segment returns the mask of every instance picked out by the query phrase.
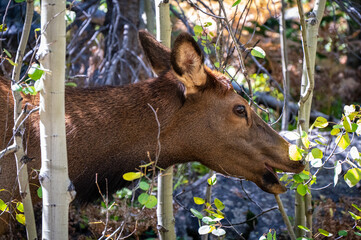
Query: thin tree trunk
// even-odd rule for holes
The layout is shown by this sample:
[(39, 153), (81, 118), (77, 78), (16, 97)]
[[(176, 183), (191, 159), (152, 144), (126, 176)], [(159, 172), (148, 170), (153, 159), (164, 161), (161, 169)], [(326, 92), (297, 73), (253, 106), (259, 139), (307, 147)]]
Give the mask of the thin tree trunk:
[(280, 41), (282, 60), (283, 83), (284, 95), (284, 104), (283, 109), (282, 122), (281, 129), (284, 130), (288, 130), (289, 116), (289, 114), (290, 116), (288, 102), (289, 104), (289, 73), (287, 68), (288, 64), (287, 46), (285, 28), (286, 28), (284, 15), (285, 17), (285, 9), (286, 7), (285, 0), (281, 0), (282, 5), (279, 23), (280, 27), (279, 29), (280, 33)]
[[(25, 159), (26, 159), (24, 150), (23, 139), (24, 125), (20, 126), (19, 125), (22, 121), (23, 117), (22, 110), (22, 97), (20, 92), (13, 92), (14, 104), (14, 133), (17, 129), (19, 131), (15, 133), (14, 144), (17, 150), (16, 149), (15, 155), (18, 178), (19, 189), (21, 198), (24, 208), (24, 213), (26, 221), (27, 239), (37, 239), (37, 235), (33, 207), (31, 198), (31, 194), (29, 186), (27, 165)], [(23, 61), (24, 52), (27, 44), (31, 26), (33, 16), (34, 8), (34, 4), (32, 0), (28, 0), (27, 5), (26, 16), (24, 24), (23, 31), (17, 53), (15, 61), (17, 65), (14, 68), (12, 75), (12, 84), (19, 81), (21, 68)]]
[[(304, 30), (303, 37), (303, 45), (305, 54), (303, 68), (303, 72), (301, 86), (301, 93), (300, 102), (298, 130), (301, 134), (302, 131), (308, 132), (309, 128), (309, 123), (313, 92), (314, 80), (314, 70), (317, 46), (318, 28), (323, 16), (326, 2), (326, 0), (316, 0), (314, 8), (307, 22), (307, 25), (301, 22), (301, 24)], [(312, 196), (308, 193), (303, 197), (296, 193), (296, 214), (295, 218), (296, 236), (299, 237), (303, 236), (303, 231), (296, 226), (300, 225), (306, 226), (311, 230), (308, 234), (309, 237), (312, 237)], [(301, 8), (300, 14), (300, 18), (303, 19), (303, 11)], [(305, 170), (309, 171), (310, 168), (308, 163)], [(299, 148), (302, 144), (301, 141), (298, 141)], [(299, 8), (301, 3), (298, 0)]]
[[(174, 166), (170, 167), (158, 176), (158, 200), (157, 213), (159, 236), (160, 240), (176, 240), (175, 229), (175, 222), (173, 214), (173, 167)], [(169, 10), (169, 5), (168, 1), (157, 0), (155, 1), (156, 7), (156, 20), (157, 36), (157, 40), (161, 42), (166, 46), (170, 48), (171, 36), (171, 30)]]
[(42, 68), (49, 70), (49, 73), (44, 74), (40, 80), (44, 86), (40, 94), (40, 132), (41, 154), (42, 164), (39, 176), (39, 180), (42, 186), (43, 196), (42, 233), (42, 238), (55, 240), (62, 239), (68, 239), (68, 212), (69, 204), (72, 198), (70, 194), (73, 189), (68, 177), (67, 158), (66, 145), (64, 96), (65, 84), (65, 51), (66, 47), (65, 32), (65, 22), (64, 18), (65, 10), (65, 1), (49, 0), (43, 0), (41, 6), (41, 26), (42, 32), (40, 45), (38, 55)]
[(156, 22), (155, 14), (153, 6), (155, 5), (153, 0), (144, 0), (144, 7), (147, 21), (146, 26), (149, 32), (153, 34), (157, 33), (156, 32)]
[[(207, 184), (205, 200), (206, 203), (210, 203), (210, 205), (212, 201), (211, 197), (212, 193), (212, 185)], [(201, 236), (201, 240), (208, 240), (209, 234), (206, 234)], [(210, 179), (213, 176), (214, 172), (215, 171), (211, 170), (210, 171), (208, 175)], [(210, 213), (206, 212), (206, 216), (209, 216), (209, 214)], [(205, 205), (204, 210), (206, 207)]]

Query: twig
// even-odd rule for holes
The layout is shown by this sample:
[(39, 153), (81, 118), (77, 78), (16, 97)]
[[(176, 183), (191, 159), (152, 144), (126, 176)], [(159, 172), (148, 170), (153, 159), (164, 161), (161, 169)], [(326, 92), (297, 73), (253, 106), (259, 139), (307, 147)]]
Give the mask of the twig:
[(200, 8), (194, 3), (193, 4), (192, 0), (188, 0), (191, 5), (192, 6), (196, 8), (196, 9), (209, 16), (219, 19), (225, 19), (225, 18), (221, 16), (215, 15), (211, 13), (206, 12)]
[(246, 221), (241, 222), (237, 223), (226, 224), (222, 225), (222, 226), (226, 228), (230, 228), (236, 225), (241, 225), (254, 220), (266, 213), (274, 210), (278, 209), (278, 207), (274, 207), (267, 209), (262, 211), (262, 212), (251, 218), (246, 220)]
[(253, 96), (251, 83), (247, 72), (245, 67), (244, 62), (242, 55), (242, 53), (237, 43), (237, 41), (235, 37), (231, 27), (229, 23), (227, 18), (227, 14), (224, 7), (223, 0), (219, 0), (219, 3), (224, 15), (224, 21), (227, 27), (228, 31), (231, 36), (235, 47), (238, 53), (238, 57), (241, 65), (241, 69), (242, 73), (248, 83), (249, 89), (250, 94), (251, 100)]
[(288, 217), (286, 213), (282, 202), (278, 194), (276, 194), (274, 195), (278, 205), (278, 208), (281, 213), (283, 219), (286, 225), (288, 231), (289, 237), (290, 235), (291, 240), (296, 240), (296, 236), (293, 230), (293, 228)]
[(124, 220), (119, 227), (111, 234), (104, 240), (107, 240), (112, 239), (112, 238), (120, 229), (124, 227), (124, 222), (125, 224)]
[(107, 178), (105, 178), (106, 184), (106, 197), (103, 196), (102, 192), (98, 183), (98, 173), (96, 173), (95, 178), (95, 183), (98, 189), (99, 193), (101, 196), (105, 204), (106, 212), (106, 220), (103, 232), (102, 231), (102, 236), (98, 239), (100, 240), (104, 238), (107, 230), (109, 220), (109, 216), (108, 199), (108, 185)]
[(14, 144), (10, 145), (11, 146), (5, 148), (4, 150), (0, 151), (0, 158), (2, 158), (2, 157), (7, 155), (8, 154), (16, 152), (17, 148), (18, 148), (16, 144)]

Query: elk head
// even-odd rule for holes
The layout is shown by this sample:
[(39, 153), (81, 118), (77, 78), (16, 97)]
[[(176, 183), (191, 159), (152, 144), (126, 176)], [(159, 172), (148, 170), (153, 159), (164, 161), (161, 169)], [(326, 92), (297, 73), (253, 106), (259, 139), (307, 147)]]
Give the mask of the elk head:
[(299, 162), (290, 160), (288, 153), (289, 143), (285, 140), (256, 114), (249, 105), (247, 101), (234, 91), (230, 81), (223, 74), (211, 70), (204, 65), (204, 58), (198, 45), (189, 34), (183, 33), (176, 39), (172, 51), (168, 49), (155, 40), (150, 34), (144, 31), (139, 31), (139, 37), (145, 53), (156, 73), (161, 77), (165, 75), (174, 77), (181, 86), (184, 98), (183, 105), (177, 110), (169, 123), (162, 129), (161, 140), (165, 146), (161, 149), (172, 148), (173, 154), (185, 159), (181, 161), (198, 161), (217, 172), (234, 177), (243, 177), (255, 183), (264, 191), (277, 194), (287, 191), (281, 183), (274, 169), (278, 169), (287, 172), (301, 172), (304, 166)]

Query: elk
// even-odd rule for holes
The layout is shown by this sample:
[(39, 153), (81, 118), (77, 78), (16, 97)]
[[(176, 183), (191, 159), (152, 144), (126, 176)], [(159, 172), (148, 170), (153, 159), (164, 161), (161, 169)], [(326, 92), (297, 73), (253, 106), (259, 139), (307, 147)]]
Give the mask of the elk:
[[(99, 186), (104, 191), (107, 178), (109, 193), (123, 187), (122, 174), (138, 168), (141, 164), (149, 162), (147, 151), (154, 157), (157, 146), (158, 129), (160, 132), (161, 151), (159, 157), (158, 166), (164, 169), (174, 164), (197, 161), (218, 172), (229, 176), (242, 177), (255, 183), (264, 191), (277, 194), (285, 192), (286, 188), (279, 181), (275, 169), (290, 172), (300, 172), (304, 167), (302, 163), (290, 160), (288, 154), (289, 143), (280, 136), (253, 111), (248, 102), (234, 91), (228, 78), (219, 72), (213, 71), (204, 65), (204, 57), (198, 45), (190, 34), (182, 33), (176, 39), (172, 50), (163, 46), (145, 31), (141, 31), (139, 36), (146, 55), (158, 77), (137, 83), (119, 87), (107, 86), (83, 89), (77, 88), (67, 88), (65, 96), (66, 100), (66, 122), (69, 175), (77, 193), (76, 199), (84, 202), (100, 197), (94, 180), (97, 173)], [(10, 81), (1, 76), (0, 81), (0, 141), (2, 149), (12, 136), (12, 112), (13, 104), (10, 91)], [(38, 114), (32, 114), (26, 123), (27, 132), (26, 137), (27, 156), (33, 159), (29, 164), (29, 169), (40, 169), (39, 118)], [(11, 153), (0, 160), (0, 189), (13, 189), (16, 177), (15, 161)], [(38, 104), (38, 97), (24, 96), (24, 102), (34, 105)], [(0, 199), (6, 201), (19, 195), (11, 196), (9, 192), (1, 191)], [(159, 130), (154, 114), (150, 106), (157, 110), (157, 114), (160, 125)], [(40, 201), (32, 191), (34, 202)]]

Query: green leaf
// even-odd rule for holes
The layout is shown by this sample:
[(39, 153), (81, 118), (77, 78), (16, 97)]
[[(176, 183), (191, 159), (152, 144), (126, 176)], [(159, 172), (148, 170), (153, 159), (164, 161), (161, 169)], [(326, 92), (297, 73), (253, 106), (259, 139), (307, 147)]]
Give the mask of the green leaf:
[(288, 174), (284, 174), (280, 179), (280, 181), (287, 181), (288, 179)]
[(202, 34), (203, 30), (203, 28), (201, 26), (197, 25), (195, 25), (193, 29), (196, 34)]
[(349, 213), (354, 220), (356, 220), (356, 221), (361, 219), (361, 217), (349, 211)]
[(190, 209), (190, 210), (194, 216), (201, 220), (203, 217), (203, 215), (198, 211), (193, 208)]
[(356, 205), (357, 204), (352, 204), (353, 207), (357, 209), (357, 210), (361, 212), (361, 208)]
[(302, 159), (302, 151), (301, 149), (297, 147), (297, 145), (292, 144), (291, 146), (290, 144), (289, 151), (289, 155), (290, 159), (294, 161), (298, 161)]
[(322, 117), (317, 117), (314, 123), (314, 126), (318, 128), (324, 128), (328, 126), (328, 123), (326, 119)]
[(361, 237), (361, 233), (355, 232), (354, 233), (354, 234)]
[(303, 183), (303, 179), (301, 178), (299, 174), (295, 174), (293, 175), (293, 179), (294, 179), (296, 183)]
[(19, 65), (11, 60), (12, 59), (7, 58), (6, 59), (12, 66), (16, 66)]
[(340, 129), (339, 128), (335, 128), (331, 130), (330, 134), (333, 136), (338, 135), (336, 134), (340, 133)]
[(217, 198), (215, 198), (214, 201), (214, 203), (217, 209), (219, 209), (221, 212), (225, 207), (225, 205)]
[(205, 226), (201, 226), (198, 230), (199, 235), (204, 235), (210, 233), (212, 231), (212, 227), (208, 225), (203, 225)]
[(145, 205), (147, 202), (150, 196), (150, 195), (146, 193), (143, 193), (138, 196), (138, 200), (140, 204)]
[(205, 45), (204, 50), (204, 51), (206, 54), (210, 54), (211, 52), (211, 50), (207, 47)]
[(345, 150), (350, 144), (350, 139), (348, 133), (345, 133), (345, 135), (338, 136), (336, 139), (336, 142), (338, 142), (338, 146)]
[(329, 231), (327, 231), (323, 229), (318, 229), (319, 233), (320, 233), (325, 236), (328, 237), (330, 237), (334, 234), (327, 232)]
[(146, 208), (150, 209), (156, 206), (157, 204), (157, 198), (155, 196), (151, 195), (150, 195), (146, 203), (144, 204)]
[(141, 178), (143, 175), (143, 173), (141, 172), (130, 172), (123, 174), (123, 179), (127, 181), (133, 181), (133, 180)]
[(300, 183), (297, 187), (297, 192), (302, 196), (306, 195), (307, 191), (307, 187), (305, 185), (301, 184)]
[(42, 187), (40, 186), (37, 190), (37, 194), (39, 198), (42, 198)]
[(323, 157), (323, 153), (320, 149), (316, 148), (313, 148), (311, 152), (314, 158), (322, 159)]
[(208, 185), (212, 186), (216, 184), (217, 180), (216, 174), (213, 174), (212, 177), (211, 177), (207, 179)]
[(201, 198), (197, 197), (194, 197), (194, 201), (197, 205), (201, 205), (205, 203), (205, 200)]
[(215, 62), (214, 65), (216, 68), (219, 68), (220, 66), (219, 62)]
[(40, 69), (40, 65), (36, 63), (33, 63), (30, 68), (28, 72), (29, 79), (30, 78), (35, 81), (40, 79), (44, 72), (44, 71)]
[(15, 83), (16, 84), (12, 84), (11, 87), (12, 91), (15, 91), (13, 92), (17, 91), (21, 91), (22, 89), (22, 88), (19, 84)]
[(16, 207), (18, 211), (23, 212), (24, 212), (24, 208), (23, 203), (19, 202), (18, 201)]
[(215, 218), (220, 219), (224, 219), (224, 215), (220, 212), (219, 211), (219, 210), (216, 211), (220, 214), (214, 213), (212, 214)]
[(310, 145), (310, 141), (309, 141), (307, 133), (304, 131), (302, 133), (302, 139), (301, 137), (302, 142), (306, 149), (308, 149)]
[(36, 92), (35, 87), (31, 86), (26, 87), (22, 88), (22, 92), (27, 95), (29, 94), (31, 95), (35, 95), (37, 94), (37, 90)]
[(224, 229), (220, 228), (216, 229), (215, 228), (212, 232), (212, 234), (219, 237), (225, 235), (226, 233), (226, 231)]
[(23, 214), (16, 214), (16, 220), (20, 223), (24, 225), (25, 225), (26, 219), (25, 220), (25, 215)]
[(309, 172), (304, 170), (304, 171), (298, 174), (301, 179), (304, 180), (308, 180), (310, 177), (310, 173)]
[[(9, 53), (11, 52), (9, 52), (5, 49), (3, 49), (3, 50), (8, 57), (11, 58), (12, 58), (12, 55)], [(0, 31), (1, 33), (1, 29), (0, 27)], [(2, 26), (2, 25), (1, 24), (1, 26)]]
[(361, 169), (359, 168), (352, 168), (354, 169), (349, 169), (345, 175), (344, 174), (344, 179), (346, 183), (347, 183), (349, 187), (352, 187), (356, 185), (361, 179)]
[(145, 191), (147, 191), (150, 187), (150, 186), (147, 182), (143, 181), (142, 180), (139, 184), (139, 188)]
[(17, 3), (21, 3), (27, 1), (25, 0), (13, 0)]
[(232, 4), (232, 7), (234, 7), (239, 4), (240, 4), (241, 0), (238, 0)]
[(343, 125), (346, 131), (348, 132), (352, 132), (352, 125), (350, 120), (348, 116), (345, 116), (343, 121)]
[(1, 198), (0, 201), (0, 215), (1, 213), (1, 212), (5, 211), (6, 208), (7, 213), (9, 209), (8, 208), (7, 204), (5, 203), (4, 202)]
[[(66, 81), (65, 86), (72, 87), (77, 87), (77, 84), (73, 82), (67, 82)], [(151, 164), (151, 163), (150, 162), (150, 164)]]
[(251, 54), (256, 57), (261, 58), (265, 58), (266, 54), (264, 50), (261, 48), (257, 46), (255, 47), (251, 50)]
[(307, 232), (310, 232), (310, 229), (304, 226), (300, 225), (298, 225), (298, 229), (299, 228)]
[(340, 230), (338, 233), (339, 236), (347, 236), (348, 234), (349, 233), (345, 230)]

